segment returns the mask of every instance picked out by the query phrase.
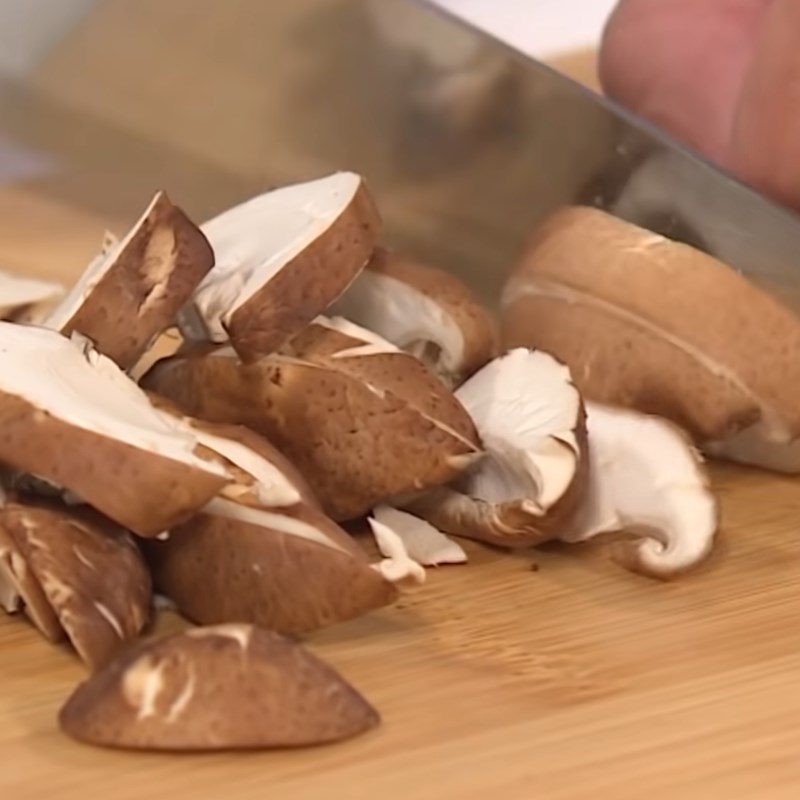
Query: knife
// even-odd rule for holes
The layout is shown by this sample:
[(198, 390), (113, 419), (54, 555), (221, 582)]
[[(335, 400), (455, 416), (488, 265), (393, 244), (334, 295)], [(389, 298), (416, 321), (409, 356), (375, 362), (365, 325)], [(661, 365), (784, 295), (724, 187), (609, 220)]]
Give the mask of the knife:
[[(443, 215), (466, 219), (478, 215), (488, 232), (502, 230), (517, 244), (541, 216), (566, 203), (592, 204), (631, 222), (691, 244), (715, 256), (788, 303), (800, 308), (800, 216), (753, 190), (644, 119), (564, 75), (478, 25), (465, 6), (453, 3), (444, 8), (434, 0), (416, 0), (395, 7), (380, 0), (372, 6), (378, 32), (406, 63), (406, 98), (416, 99), (418, 116), (425, 121), (426, 145), (431, 161), (451, 159), (461, 191), (449, 193)], [(496, 293), (497, 275), (482, 280), (484, 292)], [(477, 211), (476, 196), (486, 198), (482, 211)], [(472, 185), (475, 196), (465, 190)]]

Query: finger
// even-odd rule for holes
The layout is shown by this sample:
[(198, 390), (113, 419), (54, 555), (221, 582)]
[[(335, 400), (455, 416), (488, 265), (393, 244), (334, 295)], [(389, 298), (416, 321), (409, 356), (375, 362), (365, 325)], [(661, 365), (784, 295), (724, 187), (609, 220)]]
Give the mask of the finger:
[(788, 205), (800, 209), (800, 48), (800, 2), (796, 0), (775, 0), (766, 17), (758, 39), (757, 53), (747, 73), (738, 106), (728, 161), (733, 171), (765, 193)]
[(605, 91), (610, 95), (710, 158), (720, 162), (728, 152), (736, 106), (747, 67), (755, 51), (756, 31), (772, 0), (622, 0), (607, 24), (600, 51), (600, 79)]

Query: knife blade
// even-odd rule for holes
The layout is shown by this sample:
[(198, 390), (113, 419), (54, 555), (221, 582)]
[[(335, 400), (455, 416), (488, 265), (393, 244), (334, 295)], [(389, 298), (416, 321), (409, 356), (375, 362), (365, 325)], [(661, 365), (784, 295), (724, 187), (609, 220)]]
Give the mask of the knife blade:
[[(505, 63), (516, 84), (510, 111), (515, 135), (505, 141), (509, 149), (503, 162), (504, 174), (496, 176), (498, 186), (505, 183), (515, 202), (497, 202), (497, 186), (487, 187), (483, 167), (476, 164), (475, 186), (507, 211), (504, 225), (522, 236), (521, 226), (531, 227), (540, 216), (565, 203), (591, 204), (654, 231), (689, 243), (717, 257), (795, 307), (800, 308), (800, 215), (766, 198), (636, 114), (562, 74), (478, 24), (463, 7), (449, 3), (445, 9), (435, 0), (415, 0), (407, 14), (435, 15), (439, 34), (430, 32), (432, 17), (417, 20), (429, 29), (428, 40), (416, 42), (420, 52), (428, 45), (432, 54), (429, 80), (468, 81), (471, 70), (476, 85), (476, 64)], [(433, 53), (439, 44), (448, 40), (459, 44), (451, 58)], [(509, 206), (519, 209), (517, 216), (507, 214)], [(503, 138), (497, 125), (491, 135)]]

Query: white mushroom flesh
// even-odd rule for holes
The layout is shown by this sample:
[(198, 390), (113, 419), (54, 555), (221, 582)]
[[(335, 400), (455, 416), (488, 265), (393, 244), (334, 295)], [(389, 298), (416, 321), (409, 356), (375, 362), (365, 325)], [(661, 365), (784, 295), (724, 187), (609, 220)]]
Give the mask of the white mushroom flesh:
[[(373, 510), (373, 520), (392, 530), (402, 542), (409, 558), (424, 566), (435, 566), (443, 564), (467, 563), (467, 556), (461, 545), (441, 532), (428, 522), (407, 512), (387, 506), (379, 506)], [(392, 551), (386, 549), (386, 537), (375, 538), (383, 556), (392, 557)]]
[(464, 354), (464, 337), (461, 329), (450, 313), (433, 299), (410, 285), (398, 279), (368, 269), (363, 271), (349, 288), (330, 309), (332, 314), (338, 314), (376, 333), (404, 350), (415, 351), (425, 343), (431, 342), (439, 348), (441, 367), (448, 372), (456, 372), (460, 369)]
[(346, 552), (341, 546), (312, 524), (278, 512), (245, 506), (230, 500), (218, 497), (208, 503), (202, 512), (206, 514), (239, 521), (310, 541), (342, 552)]
[(331, 358), (338, 359), (352, 357), (378, 355), (399, 352), (398, 347), (385, 339), (377, 333), (341, 316), (318, 316), (313, 323), (340, 333), (363, 342), (363, 344), (353, 346), (336, 352)]
[(51, 330), (0, 322), (0, 391), (16, 396), (69, 425), (99, 434), (224, 477), (227, 473), (224, 468), (197, 456), (194, 451), (198, 442), (188, 428), (168, 421), (152, 406), (146, 394), (120, 370), (114, 362), (87, 347), (82, 347)]
[(191, 315), (182, 317), (186, 338), (222, 342), (227, 340), (226, 326), (235, 312), (246, 303), (288, 263), (331, 227), (352, 201), (361, 184), (361, 176), (350, 172), (338, 172), (323, 178), (284, 187), (262, 194), (228, 210), (205, 223), (201, 228), (215, 252), (216, 265), (196, 289), (193, 299), (194, 310), (202, 317), (204, 331), (192, 330)]
[(589, 486), (584, 502), (568, 533), (561, 537), (568, 541), (583, 541), (604, 532), (623, 531), (640, 534), (643, 538), (637, 543), (633, 554), (637, 568), (650, 574), (666, 576), (686, 569), (698, 562), (710, 551), (718, 522), (717, 504), (708, 487), (700, 458), (683, 432), (671, 423), (660, 418), (622, 409), (613, 409), (588, 402), (587, 415), (590, 466)]
[(380, 551), (384, 558), (379, 562), (372, 565), (386, 580), (392, 583), (402, 585), (422, 584), (425, 580), (425, 570), (420, 564), (410, 557), (403, 540), (393, 528), (371, 517), (368, 522)]
[(488, 364), (456, 391), (456, 396), (472, 417), (487, 453), (459, 482), (458, 488), (465, 494), (494, 504), (523, 499), (529, 500), (526, 507), (530, 512), (544, 514), (567, 490), (573, 481), (580, 453), (575, 431), (580, 418), (581, 398), (571, 381), (569, 369), (547, 354), (518, 347)]
[(247, 446), (237, 440), (213, 434), (199, 427), (192, 426), (193, 433), (201, 444), (220, 455), (244, 471), (256, 481), (257, 495), (260, 502), (269, 507), (282, 507), (295, 505), (301, 501), (301, 495), (297, 489), (278, 467)]

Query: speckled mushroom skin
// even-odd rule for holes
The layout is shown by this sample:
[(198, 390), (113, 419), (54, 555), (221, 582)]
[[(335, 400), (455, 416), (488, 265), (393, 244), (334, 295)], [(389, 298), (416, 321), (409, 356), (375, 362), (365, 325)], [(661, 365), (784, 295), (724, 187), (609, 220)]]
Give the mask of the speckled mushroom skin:
[(184, 616), (199, 625), (236, 621), (250, 622), (289, 635), (302, 634), (356, 617), (393, 602), (398, 597), (397, 589), (369, 564), (366, 554), (353, 539), (316, 509), (299, 506), (291, 509), (271, 509), (272, 514), (312, 526), (329, 539), (331, 546), (304, 539), (275, 528), (204, 512), (171, 532), (168, 540), (151, 542), (147, 549), (155, 581), (160, 591), (174, 601)]
[(695, 249), (654, 234), (597, 209), (570, 207), (554, 212), (534, 232), (504, 290), (503, 344), (533, 346), (552, 353), (571, 367), (576, 384), (587, 399), (610, 405), (619, 405), (667, 417), (688, 430), (697, 442), (722, 439), (756, 422), (768, 406), (773, 413), (771, 419), (788, 439), (800, 435), (800, 320), (785, 307), (724, 264)]
[(219, 492), (228, 481), (224, 476), (156, 454), (95, 432), (73, 426), (45, 412), (16, 395), (0, 392), (0, 461), (13, 469), (39, 476), (70, 491), (122, 526), (142, 536), (155, 536), (174, 525), (187, 520)]
[(61, 710), (59, 720), (62, 730), (80, 741), (103, 746), (149, 750), (186, 751), (288, 747), (328, 743), (361, 734), (377, 725), (381, 719), (367, 701), (332, 669), (301, 646), (277, 634), (247, 625), (225, 625), (188, 630), (159, 640), (141, 642), (77, 688)]
[(338, 520), (354, 519), (388, 498), (449, 482), (478, 457), (481, 450), (472, 420), (447, 388), (414, 357), (398, 351), (361, 355), (351, 349), (363, 347), (364, 342), (320, 325), (312, 325), (279, 354), (270, 355), (250, 364), (242, 364), (230, 349), (192, 353), (159, 361), (143, 379), (143, 386), (170, 398), (188, 413), (213, 421), (244, 424), (264, 435), (296, 465), (329, 515)]
[(351, 201), (332, 225), (287, 263), (259, 290), (232, 314), (228, 328), (231, 343), (243, 361), (249, 362), (278, 349), (328, 307), (341, 294), (364, 267), (372, 254), (381, 226), (381, 218), (363, 180)]
[(195, 224), (162, 191), (157, 193), (145, 215), (137, 224), (111, 266), (95, 286), (87, 292), (68, 320), (60, 329), (66, 336), (76, 331), (89, 338), (98, 350), (112, 359), (123, 369), (130, 369), (163, 331), (172, 324), (177, 313), (203, 278), (214, 266), (214, 254), (206, 238)]
[(60, 624), (81, 658), (93, 669), (102, 666), (119, 650), (138, 636), (148, 619), (152, 594), (150, 575), (138, 550), (128, 534), (99, 515), (86, 508), (67, 508), (55, 502), (27, 499), (7, 503), (0, 510), (0, 527), (12, 538)]

